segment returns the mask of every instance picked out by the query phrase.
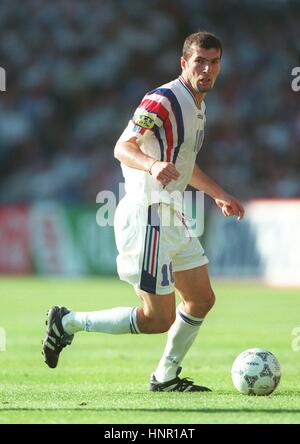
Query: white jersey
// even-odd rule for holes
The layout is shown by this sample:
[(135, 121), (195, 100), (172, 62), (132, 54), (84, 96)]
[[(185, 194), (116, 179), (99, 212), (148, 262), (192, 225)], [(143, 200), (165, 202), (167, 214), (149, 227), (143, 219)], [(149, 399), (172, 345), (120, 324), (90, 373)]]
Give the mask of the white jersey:
[(197, 105), (194, 97), (188, 88), (182, 76), (147, 93), (136, 110), (133, 117), (119, 139), (119, 141), (127, 141), (133, 137), (137, 138), (141, 151), (155, 159), (174, 163), (180, 175), (179, 179), (170, 182), (165, 188), (147, 172), (129, 167), (121, 163), (123, 175), (125, 180), (125, 192), (133, 201), (147, 205), (160, 201), (165, 201), (166, 191), (170, 193), (178, 190), (181, 194), (190, 182), (197, 155), (202, 145), (204, 136), (205, 118), (205, 102), (201, 101), (201, 110)]

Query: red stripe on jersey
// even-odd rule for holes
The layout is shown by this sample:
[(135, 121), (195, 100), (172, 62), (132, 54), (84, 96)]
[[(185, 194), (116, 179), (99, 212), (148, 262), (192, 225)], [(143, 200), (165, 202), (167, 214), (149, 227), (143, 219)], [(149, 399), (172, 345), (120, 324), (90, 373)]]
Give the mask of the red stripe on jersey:
[(148, 99), (146, 95), (145, 97), (140, 104), (139, 107), (145, 108), (147, 111), (155, 113), (159, 118), (163, 121), (168, 118), (169, 114), (168, 110), (163, 106), (161, 102), (158, 102), (152, 99)]
[(172, 125), (169, 118), (164, 123), (165, 130), (167, 143), (166, 160), (168, 162), (172, 161), (171, 160), (171, 156), (172, 150), (174, 148), (173, 139), (173, 134)]
[(155, 113), (163, 122), (166, 136), (167, 147), (166, 154), (166, 161), (170, 163), (171, 159), (172, 149), (174, 148), (173, 131), (172, 124), (170, 120), (168, 111), (161, 103), (154, 100), (149, 99), (145, 98), (139, 106), (144, 107), (147, 111)]
[(154, 267), (155, 259), (157, 252), (157, 231), (158, 230), (154, 229), (154, 237), (153, 246), (152, 257), (151, 268), (151, 272), (150, 272), (153, 277), (154, 275)]

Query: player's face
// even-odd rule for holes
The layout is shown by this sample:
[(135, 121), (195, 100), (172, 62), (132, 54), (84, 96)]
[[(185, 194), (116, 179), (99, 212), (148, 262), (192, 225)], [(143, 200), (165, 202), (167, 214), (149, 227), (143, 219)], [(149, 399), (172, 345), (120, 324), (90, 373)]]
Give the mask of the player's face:
[(181, 65), (184, 76), (196, 92), (205, 93), (212, 89), (220, 70), (221, 62), (220, 53), (221, 53), (220, 49), (214, 48), (206, 49), (193, 45), (191, 48), (192, 54), (186, 61), (182, 56), (181, 61)]

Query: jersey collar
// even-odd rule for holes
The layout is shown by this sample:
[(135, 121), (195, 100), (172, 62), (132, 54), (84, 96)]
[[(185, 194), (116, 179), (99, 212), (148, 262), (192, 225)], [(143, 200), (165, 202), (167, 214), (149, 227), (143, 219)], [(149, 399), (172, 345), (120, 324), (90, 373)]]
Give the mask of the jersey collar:
[(185, 79), (184, 79), (182, 75), (181, 74), (178, 78), (183, 87), (184, 87), (189, 94), (192, 98), (195, 104), (198, 109), (201, 109), (201, 103), (202, 101), (199, 102), (196, 98)]

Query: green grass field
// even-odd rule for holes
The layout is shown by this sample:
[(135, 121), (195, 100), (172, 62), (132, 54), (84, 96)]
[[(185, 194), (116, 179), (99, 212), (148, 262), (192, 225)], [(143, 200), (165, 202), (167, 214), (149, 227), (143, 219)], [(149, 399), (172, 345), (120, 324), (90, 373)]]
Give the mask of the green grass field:
[[(267, 288), (254, 284), (221, 283), (213, 282), (213, 287), (217, 296), (217, 303), (201, 328), (199, 336), (183, 363), (183, 375), (212, 388), (213, 393), (148, 393), (148, 380), (160, 357), (167, 335), (133, 335), (114, 336), (102, 334), (79, 333), (71, 346), (63, 352), (58, 369), (51, 370), (44, 364), (41, 352), (41, 343), (45, 330), (44, 322), (47, 309), (54, 304), (65, 305), (76, 310), (93, 310), (118, 306), (131, 306), (137, 304), (137, 300), (130, 286), (115, 279), (103, 278), (66, 280), (34, 278), (1, 278), (0, 283), (0, 327), (5, 328), (7, 337), (7, 351), (0, 353), (0, 423), (70, 423), (143, 424), (260, 423), (300, 423), (300, 353), (292, 350), (292, 329), (300, 325), (300, 291)], [(232, 385), (230, 371), (233, 360), (243, 350), (252, 347), (263, 347), (273, 352), (280, 361), (282, 369), (282, 380), (277, 390), (270, 397), (250, 397), (239, 394)]]

